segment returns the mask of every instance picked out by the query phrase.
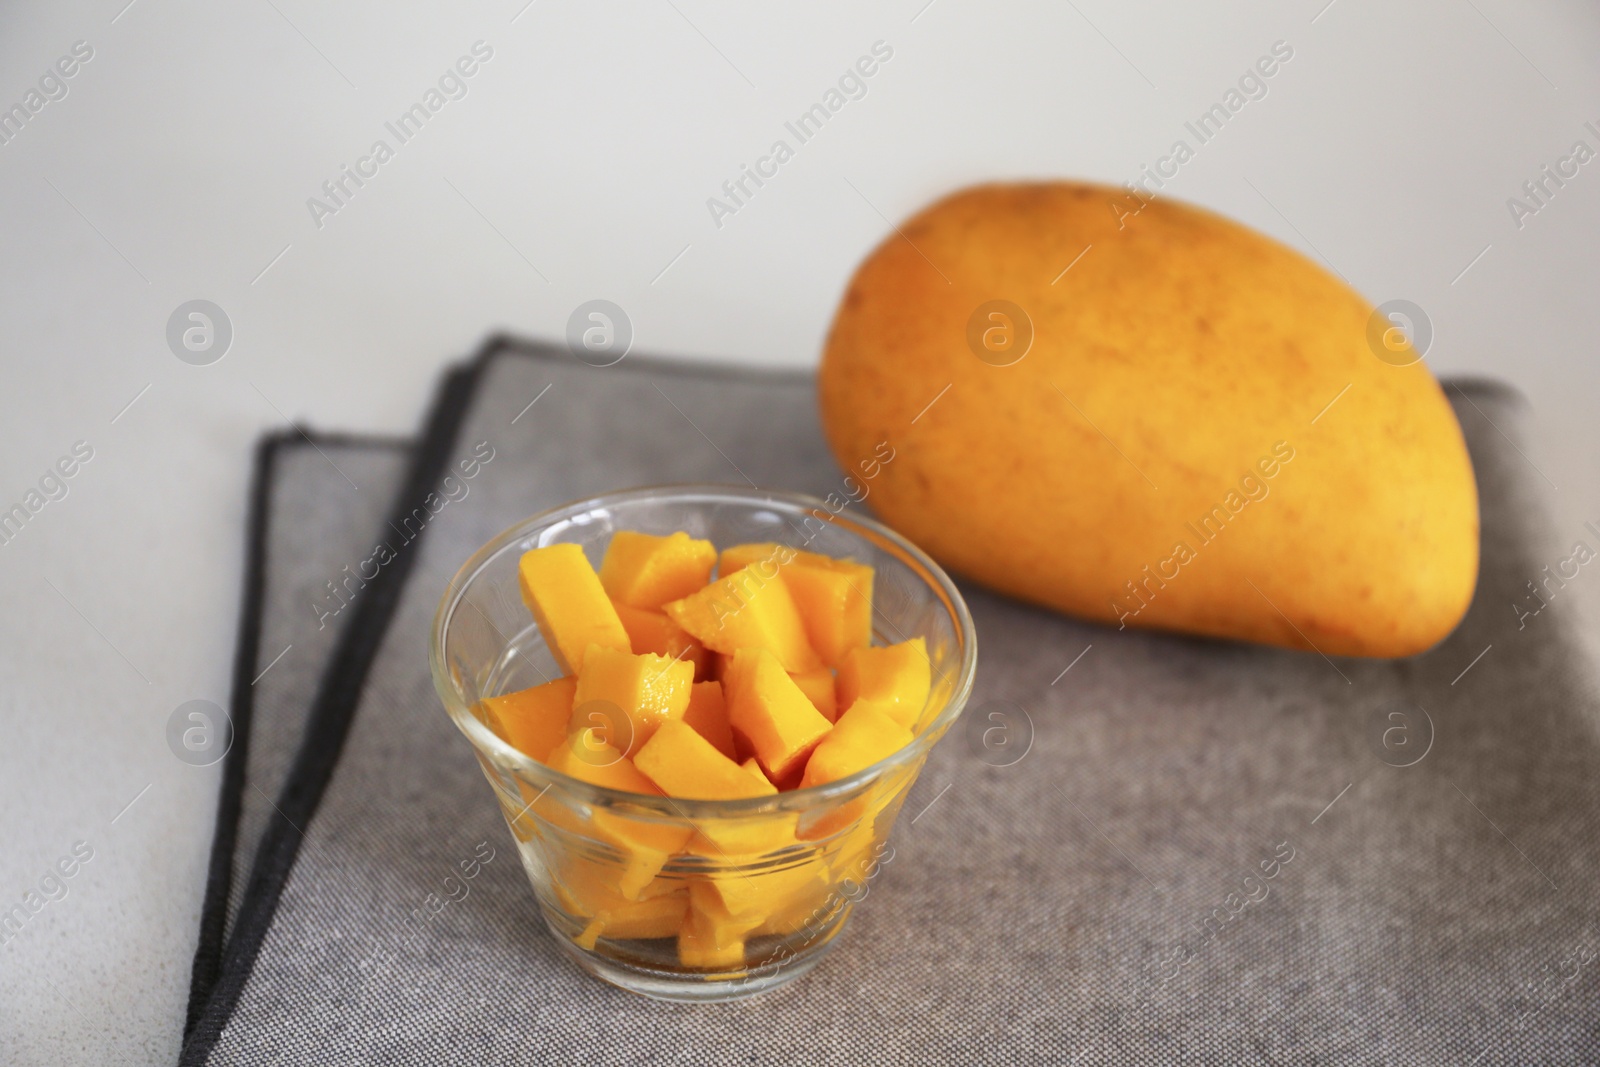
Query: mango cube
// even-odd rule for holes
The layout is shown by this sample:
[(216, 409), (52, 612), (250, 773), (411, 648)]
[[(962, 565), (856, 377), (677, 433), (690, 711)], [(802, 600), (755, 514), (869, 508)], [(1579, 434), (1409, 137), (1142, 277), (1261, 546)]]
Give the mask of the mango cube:
[(600, 936), (616, 940), (649, 939), (675, 937), (686, 920), (688, 909), (688, 892), (681, 888), (675, 893), (666, 896), (644, 897), (636, 901), (618, 900), (599, 909), (576, 940), (579, 945), (591, 950)]
[[(721, 908), (713, 910), (724, 926), (742, 927), (741, 932), (763, 925), (798, 899), (817, 900), (826, 895), (830, 873), (826, 861), (814, 856), (808, 856), (796, 862), (742, 871), (719, 871), (691, 887), (691, 895), (709, 888), (716, 896)], [(696, 897), (696, 904), (704, 910), (709, 906), (704, 901)]]
[(636, 654), (650, 653), (693, 664), (695, 678), (703, 678), (711, 654), (697, 641), (662, 612), (637, 608), (615, 601), (614, 606), (629, 638), (632, 652)]
[(553, 654), (569, 676), (580, 673), (586, 648), (595, 645), (625, 652), (632, 650), (628, 635), (580, 545), (564, 543), (533, 549), (523, 554), (518, 565), (522, 595)]
[(690, 596), (668, 603), (664, 608), (669, 617), (709, 649), (730, 655), (741, 649), (764, 649), (772, 653), (788, 671), (811, 670), (823, 665), (808, 641), (799, 609), (787, 585), (778, 578), (763, 578), (752, 568), (747, 568), (709, 584)]
[(560, 678), (548, 683), (501, 696), (484, 698), (482, 702), (487, 723), (502, 739), (534, 760), (546, 762), (550, 752), (565, 740), (571, 715), (576, 682), (571, 678)]
[[(624, 899), (634, 900), (655, 877), (672, 854), (681, 851), (694, 831), (679, 824), (656, 820), (644, 814), (631, 816), (620, 810), (595, 810), (590, 816), (585, 832), (616, 847), (622, 858), (616, 873), (616, 890)], [(579, 729), (551, 755), (551, 768), (583, 782), (616, 790), (658, 796), (662, 792), (619, 750)]]
[[(685, 722), (668, 722), (635, 755), (637, 768), (669, 796), (691, 799), (738, 799), (777, 795), (778, 789), (756, 768), (743, 767), (723, 754)], [(776, 813), (698, 820), (693, 822), (697, 831), (685, 845), (687, 853), (723, 860), (734, 854), (754, 854), (794, 844), (797, 818), (793, 813)]]
[(696, 682), (692, 688), (689, 705), (682, 720), (692, 727), (720, 752), (731, 760), (736, 758), (733, 734), (729, 722), (723, 691), (719, 681)]
[(763, 779), (759, 781), (686, 723), (675, 721), (663, 724), (635, 755), (635, 766), (656, 787), (651, 791), (686, 799), (735, 799), (774, 795), (778, 789)]
[(867, 768), (910, 744), (913, 739), (912, 733), (893, 716), (889, 708), (866, 700), (857, 700), (840, 718), (811, 754), (801, 781), (802, 788), (840, 780)]
[(753, 566), (758, 576), (780, 575), (790, 591), (801, 614), (808, 641), (824, 663), (831, 667), (839, 666), (851, 649), (872, 644), (872, 618), (873, 568), (856, 562), (803, 551), (775, 543), (759, 543), (731, 546), (719, 556), (719, 578)]
[(574, 729), (591, 725), (575, 719), (595, 714), (605, 716), (604, 705), (614, 705), (627, 719), (627, 724), (605, 723), (613, 733), (604, 739), (625, 749), (625, 755), (637, 752), (663, 722), (682, 718), (689, 705), (694, 672), (692, 663), (652, 654), (636, 655), (598, 646), (590, 646), (584, 657), (584, 668), (577, 680), (574, 697)]
[[(803, 788), (841, 780), (869, 767), (911, 743), (914, 735), (893, 717), (891, 708), (866, 700), (859, 700), (841, 715), (839, 721), (811, 755), (799, 784)], [(878, 781), (863, 794), (822, 812), (801, 831), (800, 836), (809, 839), (826, 837), (854, 823), (870, 834), (873, 821), (890, 798), (898, 794), (898, 784), (891, 776)]]
[(931, 667), (924, 640), (919, 637), (888, 647), (855, 648), (845, 659), (838, 676), (838, 706), (846, 711), (859, 699), (871, 700), (885, 709), (904, 727), (915, 729), (928, 699), (931, 686)]
[(838, 719), (838, 710), (835, 678), (832, 671), (826, 668), (820, 668), (813, 671), (790, 672), (790, 676), (822, 715), (831, 722)]
[(667, 602), (683, 598), (707, 585), (717, 552), (709, 541), (693, 539), (681, 531), (665, 537), (624, 530), (613, 534), (598, 575), (606, 591), (616, 601), (637, 608), (657, 611)]
[(740, 967), (744, 964), (746, 935), (757, 923), (729, 916), (714, 893), (701, 883), (691, 883), (689, 890), (689, 909), (679, 934), (678, 952), (681, 965), (691, 968), (725, 970)]
[(760, 766), (758, 760), (753, 756), (746, 759), (740, 764), (741, 768), (759, 782), (776, 785), (770, 781)]
[(807, 756), (832, 725), (815, 707), (773, 654), (763, 649), (742, 649), (736, 653), (724, 686), (730, 722), (737, 742), (751, 750), (769, 779), (780, 782), (805, 763)]

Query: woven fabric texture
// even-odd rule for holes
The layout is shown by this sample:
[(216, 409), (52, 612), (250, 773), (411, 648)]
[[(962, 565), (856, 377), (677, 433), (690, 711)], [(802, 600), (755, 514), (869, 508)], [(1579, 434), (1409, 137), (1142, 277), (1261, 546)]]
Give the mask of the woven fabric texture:
[[(198, 1056), (211, 1064), (358, 1063), (722, 1064), (1153, 1063), (1593, 1064), (1600, 1061), (1600, 836), (1600, 724), (1592, 672), (1559, 597), (1538, 615), (1517, 617), (1527, 584), (1600, 534), (1550, 529), (1539, 477), (1520, 454), (1529, 416), (1514, 393), (1487, 383), (1449, 388), (1472, 450), (1483, 500), (1483, 564), (1476, 602), (1462, 627), (1438, 648), (1407, 661), (1373, 662), (1090, 626), (962, 585), (979, 631), (980, 667), (967, 718), (1007, 709), (1021, 759), (1003, 767), (958, 724), (934, 752), (895, 829), (893, 862), (883, 866), (835, 951), (808, 977), (759, 999), (709, 1007), (653, 1003), (578, 972), (545, 933), (508, 832), (468, 745), (444, 715), (429, 681), (426, 643), (431, 617), (450, 575), (474, 549), (516, 519), (574, 498), (641, 484), (706, 480), (829, 494), (842, 479), (820, 439), (812, 382), (801, 377), (689, 372), (635, 360), (596, 370), (560, 354), (504, 346), (486, 358), (452, 457), (487, 442), (494, 459), (431, 521), (326, 789), (240, 995)], [(303, 461), (283, 469), (273, 586), (303, 592), (329, 578), (327, 553), (301, 550), (344, 522), (350, 487), (329, 465)], [(412, 915), (485, 840), (495, 851), (463, 899), (422, 923)], [(268, 676), (285, 694), (313, 689), (317, 656), (285, 657)], [(269, 596), (267, 633), (294, 640), (279, 614), (309, 612), (289, 593)], [(1374, 739), (1395, 724), (1409, 731), (1411, 765)]]

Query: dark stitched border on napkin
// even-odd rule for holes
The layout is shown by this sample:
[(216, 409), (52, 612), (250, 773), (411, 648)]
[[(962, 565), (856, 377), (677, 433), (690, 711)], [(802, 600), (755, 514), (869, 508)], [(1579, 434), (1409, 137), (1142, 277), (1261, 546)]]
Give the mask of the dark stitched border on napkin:
[[(284, 819), (271, 825), (262, 837), (231, 938), (214, 965), (199, 952), (214, 951), (226, 911), (234, 829), (238, 818), (238, 797), (243, 785), (243, 755), (227, 767), (217, 829), (228, 837), (213, 846), (200, 944), (194, 971), (210, 979), (205, 988), (194, 987), (192, 995), (206, 998), (203, 1009), (192, 1003), (182, 1062), (202, 1062), (230, 1012), (272, 918), (280, 892), (304, 836), (298, 828), (308, 825), (341, 749), (351, 713), (417, 551), (413, 544), (390, 565), (380, 570), (356, 605), (323, 675), (302, 745), (276, 805)], [(447, 372), (391, 516), (401, 522), (437, 482), (472, 390), (481, 357), (472, 366)], [(249, 721), (250, 694), (239, 695), (240, 680), (258, 661), (262, 587), (259, 580), (265, 545), (254, 536), (264, 529), (264, 516), (253, 511), (245, 606), (256, 611), (242, 627), (235, 673), (235, 711)], [(271, 486), (258, 467), (253, 505), (263, 502)], [(270, 460), (269, 441), (257, 454)]]
[[(210, 992), (258, 841), (275, 812), (272, 807), (302, 735), (315, 682), (279, 685), (290, 667), (274, 670), (291, 651), (296, 655), (288, 665), (314, 677), (344, 619), (339, 596), (350, 596), (352, 581), (319, 597), (320, 590), (295, 588), (288, 554), (323, 554), (327, 559), (326, 573), (340, 578), (337, 565), (370, 540), (396, 490), (412, 442), (387, 436), (326, 433), (296, 427), (263, 435), (253, 450), (245, 529), (244, 576), (229, 709), (234, 738), (224, 760), (197, 945), (191, 969), (191, 988), (184, 1034), (192, 1030)], [(321, 463), (335, 471), (353, 495), (341, 504), (340, 523), (317, 522), (302, 544), (274, 545), (274, 534), (304, 519), (295, 514), (297, 501), (282, 498), (298, 488), (296, 463)], [(286, 597), (316, 609), (319, 598), (330, 605), (319, 614), (299, 613), (291, 620), (277, 601)], [(308, 616), (318, 623), (314, 632), (305, 621)], [(294, 639), (285, 644), (284, 630)]]

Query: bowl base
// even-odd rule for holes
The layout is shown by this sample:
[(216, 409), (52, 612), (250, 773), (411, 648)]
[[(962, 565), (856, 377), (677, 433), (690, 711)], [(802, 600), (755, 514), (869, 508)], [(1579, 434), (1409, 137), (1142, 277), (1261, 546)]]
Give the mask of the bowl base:
[(552, 930), (556, 940), (570, 957), (585, 971), (618, 988), (655, 1000), (685, 1003), (709, 1003), (739, 1000), (756, 996), (801, 978), (812, 970), (837, 939), (831, 936), (801, 955), (783, 962), (758, 966), (739, 973), (723, 975), (650, 968), (613, 959), (587, 951)]

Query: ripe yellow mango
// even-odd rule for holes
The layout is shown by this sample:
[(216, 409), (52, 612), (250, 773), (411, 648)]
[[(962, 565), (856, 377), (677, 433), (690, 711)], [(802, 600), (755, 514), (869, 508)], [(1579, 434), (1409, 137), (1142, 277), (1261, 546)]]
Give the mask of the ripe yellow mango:
[(803, 788), (843, 779), (888, 757), (912, 742), (912, 733), (887, 709), (870, 701), (859, 701), (841, 716), (834, 727), (817, 746), (808, 759), (801, 783)]
[(808, 698), (820, 714), (831, 722), (836, 721), (839, 713), (837, 702), (836, 680), (832, 671), (826, 668), (821, 668), (813, 671), (791, 672), (790, 677)]
[(636, 608), (614, 601), (613, 605), (628, 636), (632, 650), (636, 654), (649, 653), (691, 663), (696, 679), (705, 675), (711, 654), (697, 641), (662, 612)]
[(738, 967), (744, 963), (746, 937), (760, 922), (759, 918), (736, 917), (728, 913), (715, 891), (707, 883), (691, 882), (688, 891), (689, 906), (683, 925), (679, 932), (678, 953), (682, 966), (693, 968), (725, 969)]
[(657, 611), (666, 603), (689, 595), (706, 584), (717, 558), (716, 550), (709, 541), (694, 539), (680, 531), (667, 536), (657, 536), (622, 529), (613, 534), (598, 575), (606, 591), (614, 601), (638, 608)]
[(729, 720), (738, 746), (753, 753), (766, 777), (774, 782), (783, 782), (804, 766), (807, 757), (832, 726), (772, 654), (762, 649), (743, 649), (736, 652), (724, 685)]
[(664, 605), (665, 613), (707, 649), (730, 655), (740, 649), (759, 648), (772, 652), (788, 671), (811, 670), (823, 665), (807, 639), (804, 621), (795, 600), (786, 583), (775, 576), (758, 573), (755, 568), (747, 568), (712, 582), (691, 595)]
[(801, 551), (779, 543), (753, 543), (730, 546), (718, 556), (718, 576), (725, 577), (751, 566), (761, 578), (781, 577), (799, 609), (809, 643), (826, 665), (836, 668), (851, 649), (872, 643), (872, 614), (873, 568), (850, 560)]
[[(559, 814), (550, 821), (606, 842), (617, 848), (621, 860), (609, 867), (613, 884), (623, 899), (637, 900), (643, 890), (658, 875), (670, 856), (683, 848), (693, 833), (689, 828), (641, 815), (634, 817), (617, 810), (594, 810), (586, 825), (571, 811), (559, 806)], [(596, 786), (646, 795), (663, 795), (653, 782), (616, 749), (587, 735), (587, 731), (575, 730), (566, 743), (551, 754), (549, 766), (561, 773)]]
[(519, 560), (519, 579), (522, 595), (554, 656), (569, 675), (580, 672), (585, 651), (591, 644), (626, 652), (631, 648), (629, 637), (598, 577), (578, 544), (560, 543), (529, 550)]
[(677, 721), (664, 724), (635, 755), (635, 766), (666, 796), (695, 799), (741, 799), (775, 794), (778, 790), (763, 778), (759, 780), (723, 753), (686, 722)]
[[(652, 654), (635, 655), (595, 645), (584, 653), (584, 671), (579, 676), (574, 690), (572, 728), (598, 728), (608, 735), (604, 739), (625, 748), (626, 755), (634, 755), (664, 721), (681, 719), (689, 706), (695, 668), (688, 662)], [(598, 724), (576, 721), (583, 716), (605, 717), (613, 706), (626, 717), (627, 723), (603, 722)]]
[(552, 751), (566, 739), (572, 710), (576, 681), (571, 678), (559, 678), (545, 684), (503, 695), (485, 698), (482, 702), (487, 723), (501, 738), (533, 759), (544, 763)]
[(927, 702), (931, 687), (931, 664), (924, 639), (919, 637), (898, 644), (854, 649), (845, 660), (837, 678), (838, 707), (849, 710), (860, 700), (870, 701), (907, 729), (916, 727)]
[(688, 708), (682, 720), (713, 745), (718, 751), (731, 760), (736, 759), (736, 750), (721, 683), (717, 681), (694, 682)]
[(946, 566), (1013, 596), (1114, 625), (1160, 627), (1349, 655), (1401, 656), (1427, 649), (1455, 627), (1473, 595), (1478, 561), (1477, 490), (1459, 426), (1439, 386), (1406, 341), (1361, 295), (1305, 256), (1228, 219), (1160, 197), (1144, 203), (1119, 188), (1063, 182), (982, 186), (958, 192), (905, 222), (859, 267), (837, 312), (821, 364), (819, 387), (824, 426), (834, 453), (848, 470), (886, 439), (897, 452), (874, 481), (873, 506)]

